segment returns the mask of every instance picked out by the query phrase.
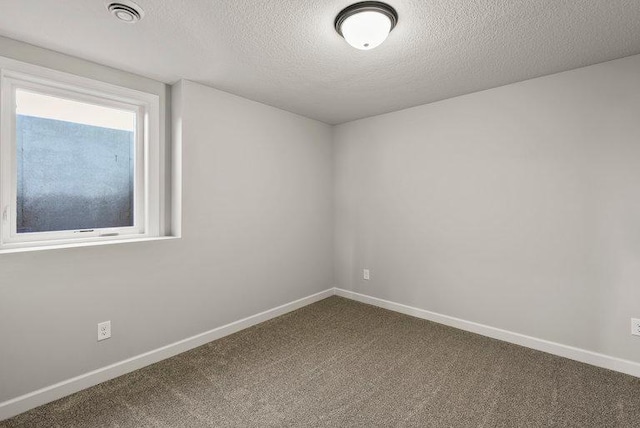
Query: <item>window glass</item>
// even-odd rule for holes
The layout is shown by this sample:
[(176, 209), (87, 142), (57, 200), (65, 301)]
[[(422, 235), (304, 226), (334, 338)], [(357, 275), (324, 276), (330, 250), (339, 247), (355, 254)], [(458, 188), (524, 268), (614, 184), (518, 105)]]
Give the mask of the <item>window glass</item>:
[(81, 230), (134, 226), (134, 215), (136, 112), (82, 102), (21, 89), (16, 89), (16, 164), (17, 180), (16, 233), (23, 234), (38, 232)]

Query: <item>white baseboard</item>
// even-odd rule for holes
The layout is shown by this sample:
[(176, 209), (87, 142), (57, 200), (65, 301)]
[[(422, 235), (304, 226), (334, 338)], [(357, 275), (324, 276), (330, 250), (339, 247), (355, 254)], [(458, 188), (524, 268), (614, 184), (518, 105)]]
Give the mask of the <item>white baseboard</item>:
[(339, 296), (419, 318), (424, 319), (530, 348), (600, 367), (640, 377), (640, 363), (634, 362), (521, 334), (441, 314), (338, 288), (332, 288), (326, 290), (188, 338), (81, 375), (4, 402), (0, 403), (0, 421), (47, 403), (184, 352), (236, 332), (311, 304), (333, 295)]
[(588, 364), (628, 374), (640, 378), (640, 363), (622, 359), (582, 349), (517, 333), (465, 320), (429, 311), (342, 289), (336, 288), (334, 293), (339, 296), (386, 309), (460, 329), (507, 342), (563, 357)]
[(295, 310), (333, 295), (336, 291), (332, 288), (254, 315), (162, 347), (55, 384), (15, 398), (4, 402), (0, 403), (0, 421), (47, 403), (106, 381), (184, 352), (223, 337)]

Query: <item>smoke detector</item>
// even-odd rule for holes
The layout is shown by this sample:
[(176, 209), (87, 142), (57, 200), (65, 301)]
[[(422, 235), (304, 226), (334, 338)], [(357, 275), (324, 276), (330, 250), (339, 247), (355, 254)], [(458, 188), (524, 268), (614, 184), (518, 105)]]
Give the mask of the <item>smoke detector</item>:
[(144, 12), (141, 7), (132, 1), (126, 0), (120, 0), (115, 2), (110, 0), (105, 1), (106, 9), (115, 17), (119, 20), (126, 23), (131, 24), (137, 23), (139, 21), (144, 17)]

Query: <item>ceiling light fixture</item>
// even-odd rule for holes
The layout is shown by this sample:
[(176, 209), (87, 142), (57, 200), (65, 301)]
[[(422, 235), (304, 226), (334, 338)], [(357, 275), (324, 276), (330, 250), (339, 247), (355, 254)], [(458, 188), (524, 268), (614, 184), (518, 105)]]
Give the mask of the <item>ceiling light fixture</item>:
[(129, 0), (121, 0), (114, 2), (107, 0), (105, 3), (108, 11), (114, 16), (121, 21), (130, 24), (138, 23), (144, 16), (144, 12), (140, 6)]
[(385, 3), (374, 1), (363, 1), (349, 6), (341, 11), (337, 16), (334, 23), (336, 31), (352, 46), (361, 50), (370, 50), (382, 44), (398, 22), (398, 15), (394, 8)]

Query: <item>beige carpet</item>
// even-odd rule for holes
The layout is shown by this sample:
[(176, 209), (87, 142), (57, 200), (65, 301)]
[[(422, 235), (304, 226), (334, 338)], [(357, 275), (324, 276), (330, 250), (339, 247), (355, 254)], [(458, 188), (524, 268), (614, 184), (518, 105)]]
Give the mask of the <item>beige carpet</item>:
[(1, 423), (1, 427), (307, 427), (599, 427), (640, 427), (640, 379), (597, 368), (337, 297), (331, 297), (318, 303), (41, 407)]

